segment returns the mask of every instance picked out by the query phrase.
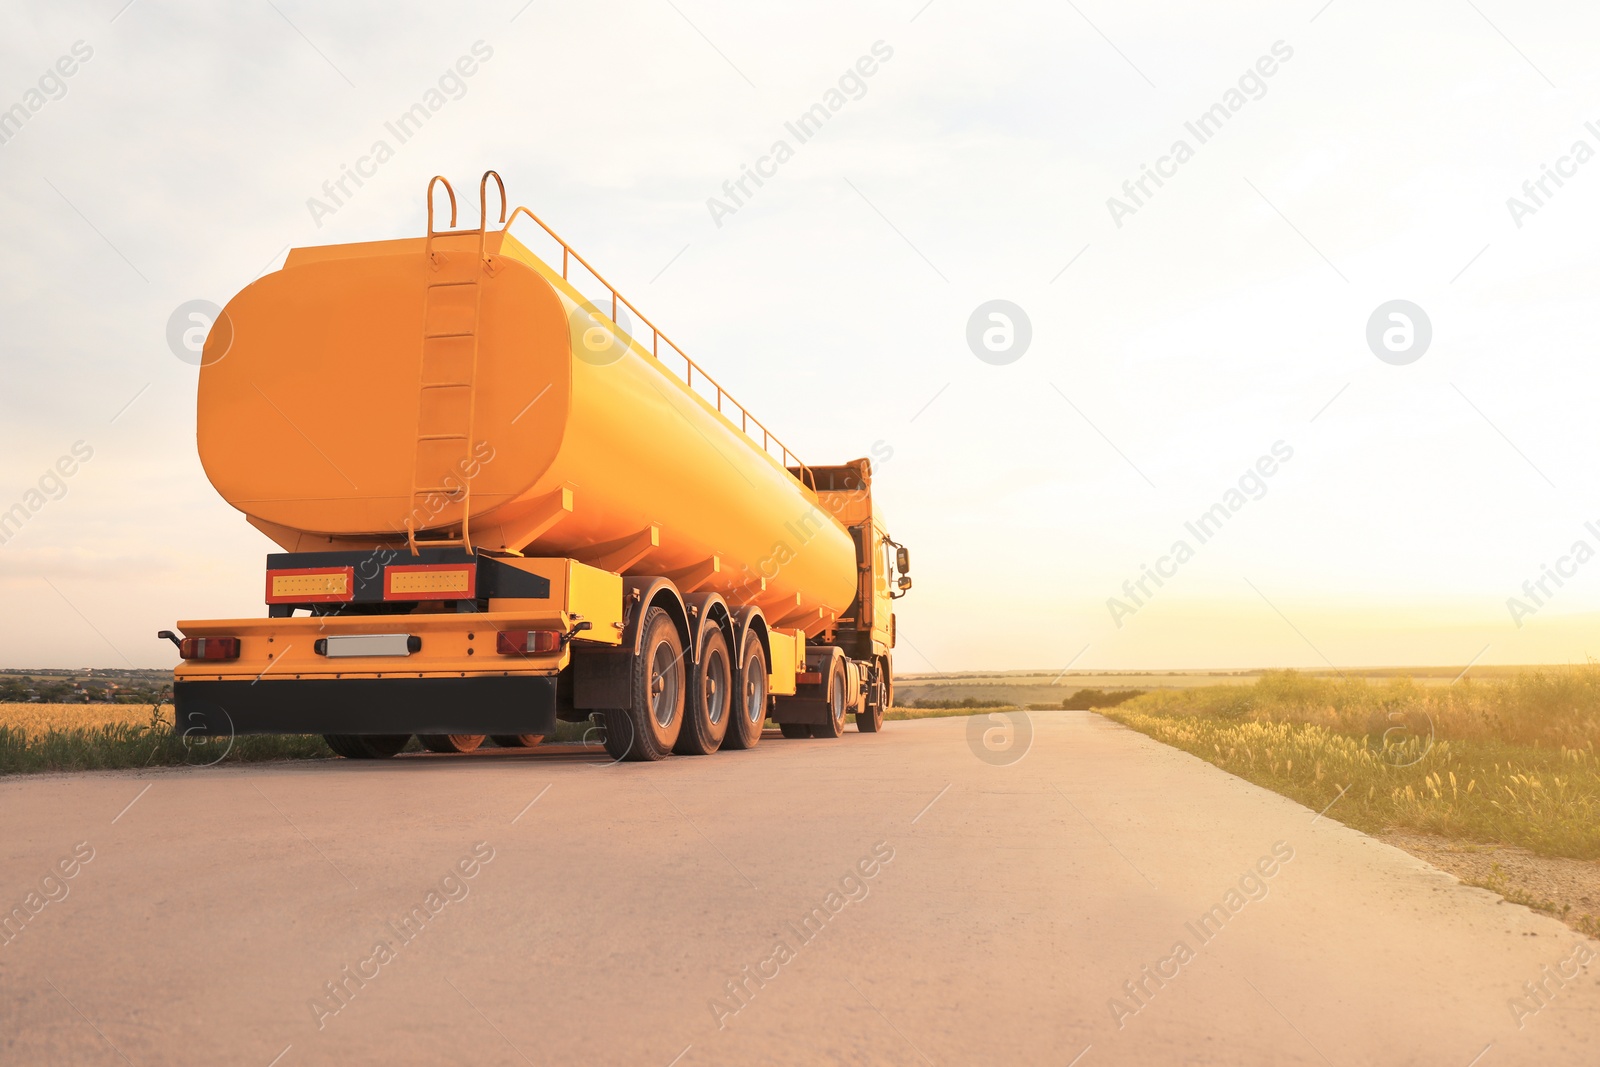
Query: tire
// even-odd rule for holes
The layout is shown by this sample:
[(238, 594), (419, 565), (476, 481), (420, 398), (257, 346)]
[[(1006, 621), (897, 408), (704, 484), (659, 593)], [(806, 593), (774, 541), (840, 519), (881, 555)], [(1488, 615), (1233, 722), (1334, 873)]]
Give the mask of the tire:
[(855, 717), (858, 733), (875, 733), (881, 731), (889, 699), (889, 690), (880, 665), (874, 672), (874, 679), (870, 687), (867, 701), (862, 710), (857, 712)]
[(737, 679), (738, 685), (733, 711), (723, 743), (724, 747), (732, 749), (747, 749), (755, 747), (759, 743), (767, 711), (769, 683), (769, 671), (765, 651), (758, 636), (752, 631), (747, 631)]
[(486, 735), (448, 734), (444, 735), (418, 735), (418, 739), (427, 750), (437, 753), (465, 753), (473, 751), (480, 747), (485, 739)]
[(343, 758), (361, 758), (355, 754), (354, 748), (350, 743), (351, 735), (323, 735), (325, 741), (336, 756)]
[(497, 746), (504, 748), (531, 748), (536, 747), (543, 742), (545, 735), (525, 734), (517, 735), (492, 735), (492, 739)]
[(814, 724), (810, 726), (810, 735), (815, 738), (836, 738), (843, 735), (848, 706), (846, 691), (846, 672), (842, 657), (833, 656), (826, 689), (827, 699), (831, 712), (830, 722), (820, 725)]
[(732, 666), (727, 639), (720, 628), (714, 628), (708, 633), (699, 657), (689, 673), (691, 681), (686, 702), (683, 725), (673, 751), (685, 755), (706, 755), (714, 753), (723, 744), (733, 712), (735, 701)]
[(780, 729), (783, 738), (796, 739), (808, 738), (812, 736), (810, 726), (802, 723), (779, 723)]
[(392, 757), (400, 752), (410, 740), (411, 735), (324, 735), (325, 740), (338, 755), (352, 759), (383, 759)]
[(658, 761), (670, 754), (683, 728), (688, 672), (685, 667), (683, 644), (676, 625), (667, 611), (659, 607), (650, 607), (643, 620), (641, 651), (632, 664), (630, 682), (631, 708), (604, 712), (605, 746), (613, 760)]

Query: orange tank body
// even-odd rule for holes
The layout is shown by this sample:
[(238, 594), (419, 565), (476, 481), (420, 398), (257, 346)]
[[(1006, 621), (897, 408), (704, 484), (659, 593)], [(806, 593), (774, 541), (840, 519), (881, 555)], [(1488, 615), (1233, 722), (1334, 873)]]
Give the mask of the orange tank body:
[(850, 534), (807, 483), (811, 473), (650, 326), (636, 341), (614, 326), (608, 297), (599, 309), (507, 231), (295, 249), (283, 268), (248, 286), (226, 306), (227, 329), (213, 330), (203, 359), (198, 398), (198, 447), (205, 471), (218, 493), (288, 552), (416, 544), (452, 537), (480, 550), (573, 558), (621, 574), (670, 576), (684, 589), (715, 590), (810, 633), (825, 628), (857, 595), (857, 556)]

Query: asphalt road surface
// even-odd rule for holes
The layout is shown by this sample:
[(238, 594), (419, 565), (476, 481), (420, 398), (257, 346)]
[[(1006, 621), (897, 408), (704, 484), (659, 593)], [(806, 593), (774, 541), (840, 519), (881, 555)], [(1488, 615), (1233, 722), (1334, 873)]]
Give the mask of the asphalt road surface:
[(0, 781), (0, 908), (23, 908), (0, 946), (0, 1064), (268, 1065), (335, 1064), (1026, 1064), (1427, 1065), (1594, 1064), (1600, 1054), (1600, 957), (1577, 969), (1600, 944), (1431, 868), (1318, 814), (1089, 713), (1047, 712), (1006, 730), (988, 717), (891, 722), (883, 734), (791, 742), (771, 734), (753, 751), (612, 767), (594, 750), (519, 752), (15, 778)]

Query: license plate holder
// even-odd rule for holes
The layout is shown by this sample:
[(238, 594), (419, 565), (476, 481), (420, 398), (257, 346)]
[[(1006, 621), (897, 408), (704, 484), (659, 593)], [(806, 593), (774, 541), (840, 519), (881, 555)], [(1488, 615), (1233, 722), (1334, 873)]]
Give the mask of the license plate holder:
[(400, 658), (407, 657), (421, 650), (421, 638), (415, 635), (401, 634), (378, 634), (338, 635), (320, 639), (316, 643), (316, 652), (328, 658), (362, 658), (379, 657)]

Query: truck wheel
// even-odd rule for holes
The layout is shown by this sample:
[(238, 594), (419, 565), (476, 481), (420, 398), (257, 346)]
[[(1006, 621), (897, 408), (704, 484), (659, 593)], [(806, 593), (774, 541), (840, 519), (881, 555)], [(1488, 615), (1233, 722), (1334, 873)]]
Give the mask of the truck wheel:
[(692, 755), (712, 754), (721, 746), (727, 733), (734, 700), (733, 676), (726, 637), (719, 628), (713, 628), (708, 635), (700, 656), (690, 673), (692, 679), (685, 708), (684, 722), (674, 749), (677, 754)]
[(880, 672), (871, 686), (865, 706), (856, 713), (856, 724), (859, 732), (877, 732), (881, 730), (888, 701), (888, 687)]
[(544, 741), (544, 735), (525, 734), (517, 735), (492, 735), (492, 739), (497, 746), (505, 748), (534, 748)]
[(829, 723), (819, 725), (815, 724), (810, 726), (811, 736), (815, 738), (835, 738), (843, 735), (848, 705), (846, 697), (846, 675), (844, 663), (841, 658), (836, 656), (833, 660), (826, 691), (830, 715)]
[(811, 738), (811, 726), (801, 723), (779, 723), (780, 730), (783, 737), (791, 739)]
[(651, 607), (643, 620), (641, 653), (632, 664), (630, 687), (632, 699), (630, 709), (604, 711), (605, 745), (608, 753), (614, 760), (655, 761), (665, 758), (672, 750), (683, 727), (686, 683), (682, 642), (672, 617), (661, 607)]
[(323, 735), (326, 743), (336, 756), (344, 758), (360, 758), (354, 754), (354, 749), (349, 743), (350, 735)]
[(730, 722), (724, 740), (724, 746), (733, 749), (752, 749), (760, 741), (768, 703), (769, 672), (765, 652), (758, 636), (753, 631), (745, 634), (738, 688)]
[(409, 735), (323, 735), (326, 741), (336, 754), (350, 759), (381, 759), (393, 757), (403, 749), (410, 739)]
[(418, 735), (419, 740), (427, 750), (437, 753), (467, 753), (479, 748), (487, 735), (445, 734), (447, 735)]

